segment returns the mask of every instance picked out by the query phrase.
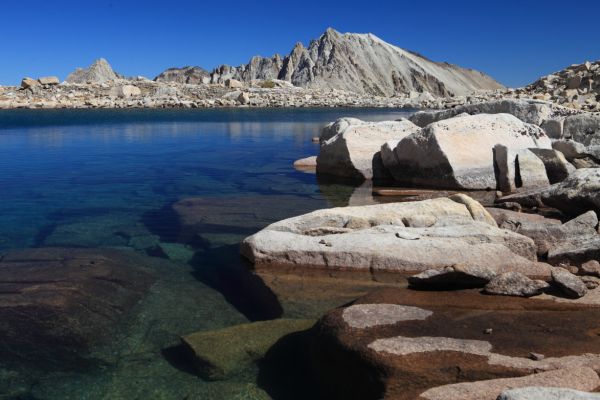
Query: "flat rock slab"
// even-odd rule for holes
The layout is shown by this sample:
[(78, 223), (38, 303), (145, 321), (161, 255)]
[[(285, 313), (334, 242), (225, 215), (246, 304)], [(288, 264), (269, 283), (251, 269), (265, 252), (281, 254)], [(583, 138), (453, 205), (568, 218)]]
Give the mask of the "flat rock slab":
[(582, 367), (584, 368), (564, 369), (546, 372), (515, 378), (507, 378), (455, 384), (440, 387), (428, 390), (420, 395), (420, 399), (435, 400), (496, 400), (501, 393), (507, 389), (531, 386), (544, 386), (561, 387), (588, 391), (596, 389), (600, 384), (600, 380), (596, 372), (590, 368)]
[(202, 331), (190, 334), (182, 337), (182, 343), (196, 366), (199, 374), (204, 378), (210, 380), (221, 380), (229, 378), (254, 362), (260, 360), (275, 343), (283, 337), (293, 333), (307, 330), (313, 326), (315, 320), (277, 319), (278, 320), (263, 321), (239, 325), (212, 331)]
[(424, 320), (430, 316), (433, 312), (416, 307), (404, 306), (393, 304), (361, 304), (348, 307), (344, 310), (343, 315), (344, 320), (350, 327), (362, 329), (376, 326), (387, 325), (391, 325), (401, 321)]
[(144, 295), (155, 278), (145, 266), (144, 258), (133, 253), (106, 249), (89, 249), (40, 248), (6, 253), (0, 257), (0, 346), (0, 357), (7, 362), (32, 362), (36, 367), (51, 366), (59, 368), (63, 365), (79, 365), (94, 346), (111, 338), (118, 326), (130, 316), (133, 308)]
[[(418, 398), (420, 394), (441, 386), (507, 378), (518, 378), (538, 372), (565, 369), (574, 373), (577, 377), (565, 380), (564, 387), (587, 391), (596, 389), (597, 376), (586, 373), (593, 370), (583, 368), (600, 369), (600, 338), (597, 334), (600, 307), (514, 297), (487, 296), (474, 289), (457, 291), (419, 291), (402, 288), (384, 288), (360, 298), (351, 306), (335, 309), (321, 318), (314, 328), (311, 346), (311, 355), (314, 370), (330, 399), (378, 399), (411, 400)], [(427, 319), (401, 321), (358, 329), (350, 327), (344, 317), (346, 308), (374, 304), (416, 307), (433, 312)], [(495, 399), (507, 386), (499, 386), (490, 398)], [(574, 386), (582, 377), (586, 379), (583, 386)], [(532, 360), (531, 353), (545, 355)], [(522, 383), (527, 386), (536, 385), (533, 380)]]
[(498, 398), (497, 400), (600, 400), (600, 394), (589, 393), (571, 389), (552, 387), (526, 387), (524, 388), (512, 389), (504, 391)]
[(547, 264), (537, 262), (535, 245), (532, 240), (514, 232), (497, 228), (495, 222), (480, 204), (463, 195), (457, 197), (433, 199), (417, 202), (393, 203), (369, 206), (326, 209), (277, 222), (244, 240), (240, 252), (258, 268), (281, 267), (366, 270), (387, 271), (413, 273), (460, 264), (473, 267), (483, 265), (499, 273), (512, 270), (519, 271), (529, 276), (548, 277), (550, 272)]

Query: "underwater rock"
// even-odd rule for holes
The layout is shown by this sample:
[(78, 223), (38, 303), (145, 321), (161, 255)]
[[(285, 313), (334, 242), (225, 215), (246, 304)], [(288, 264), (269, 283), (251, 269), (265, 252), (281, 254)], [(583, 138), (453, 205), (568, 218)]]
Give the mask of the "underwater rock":
[(176, 215), (179, 223), (177, 241), (184, 243), (205, 246), (212, 243), (211, 238), (217, 235), (221, 236), (220, 241), (226, 240), (225, 236), (231, 236), (231, 244), (237, 243), (246, 235), (256, 232), (276, 220), (289, 217), (292, 210), (300, 210), (300, 212), (307, 212), (312, 210), (322, 203), (314, 199), (298, 196), (290, 196), (257, 195), (253, 196), (222, 198), (224, 197), (192, 197), (182, 199), (173, 204), (172, 210)]
[(212, 331), (202, 331), (190, 334), (181, 338), (183, 344), (193, 359), (199, 374), (204, 378), (210, 380), (222, 380), (232, 376), (254, 362), (260, 360), (275, 343), (283, 337), (292, 333), (304, 331), (315, 325), (313, 320), (277, 319), (273, 320), (248, 323)]
[(61, 368), (80, 365), (94, 346), (111, 338), (121, 321), (125, 321), (131, 314), (132, 309), (143, 296), (154, 279), (152, 273), (144, 267), (143, 257), (133, 252), (125, 252), (107, 249), (88, 249), (40, 248), (5, 253), (0, 260), (0, 350), (0, 358), (6, 362), (30, 363), (37, 368), (44, 367)]

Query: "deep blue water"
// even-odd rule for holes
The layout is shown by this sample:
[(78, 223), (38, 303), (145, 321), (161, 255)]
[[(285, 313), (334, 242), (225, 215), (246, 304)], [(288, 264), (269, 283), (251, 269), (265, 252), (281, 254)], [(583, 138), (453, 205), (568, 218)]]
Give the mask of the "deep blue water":
[[(169, 259), (158, 247), (174, 249), (170, 262), (173, 267), (153, 289), (140, 308), (139, 318), (110, 352), (116, 354), (117, 361), (100, 370), (53, 374), (5, 370), (0, 363), (0, 394), (15, 393), (37, 399), (190, 398), (231, 398), (233, 393), (257, 382), (255, 370), (232, 382), (209, 383), (176, 368), (161, 356), (161, 350), (185, 333), (282, 316), (304, 317), (303, 312), (272, 304), (249, 286), (236, 249), (241, 239), (271, 222), (319, 208), (348, 204), (352, 195), (354, 200), (371, 195), (341, 184), (317, 182), (315, 175), (294, 170), (292, 164), (295, 159), (317, 154), (319, 146), (311, 141), (323, 124), (342, 116), (351, 116), (369, 120), (391, 119), (406, 116), (408, 112), (380, 109), (330, 109), (266, 110), (235, 109), (231, 110), (115, 110), (0, 111), (0, 251), (22, 248), (55, 246), (100, 248), (105, 247), (128, 248), (150, 257)], [(190, 197), (200, 197), (206, 206), (200, 212), (206, 214), (206, 221), (192, 239), (185, 236), (172, 206), (175, 201)], [(148, 359), (139, 363), (140, 353)], [(144, 349), (132, 353), (128, 348)]]

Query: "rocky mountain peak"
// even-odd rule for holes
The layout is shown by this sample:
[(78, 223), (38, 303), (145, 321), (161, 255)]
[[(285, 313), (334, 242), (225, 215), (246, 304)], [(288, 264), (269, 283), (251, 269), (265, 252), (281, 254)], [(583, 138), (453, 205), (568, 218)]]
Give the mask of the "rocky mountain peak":
[(281, 60), (273, 58), (253, 57), (248, 64), (237, 67), (218, 67), (211, 75), (211, 81), (216, 84), (230, 78), (246, 81), (257, 79), (276, 79), (288, 81), (297, 86), (309, 88), (346, 90), (357, 93), (384, 96), (406, 95), (412, 92), (423, 93), (430, 93), (436, 96), (466, 95), (479, 90), (501, 89), (503, 86), (488, 76), (480, 72), (445, 63), (437, 63), (415, 53), (392, 45), (372, 34), (341, 33), (330, 27), (317, 39), (312, 40), (306, 49), (301, 43), (297, 43), (289, 54)]
[(71, 83), (76, 83), (80, 84), (87, 83), (102, 83), (116, 80), (121, 78), (120, 74), (115, 73), (111, 66), (105, 58), (99, 58), (87, 68), (78, 68), (67, 77), (66, 82)]

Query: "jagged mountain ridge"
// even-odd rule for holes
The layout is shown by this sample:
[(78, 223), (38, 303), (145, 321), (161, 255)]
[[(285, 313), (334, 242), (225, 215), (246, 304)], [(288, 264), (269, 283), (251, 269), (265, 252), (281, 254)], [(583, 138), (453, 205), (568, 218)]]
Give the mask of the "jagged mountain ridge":
[(372, 34), (340, 33), (330, 28), (319, 39), (311, 41), (308, 47), (298, 42), (287, 57), (283, 58), (278, 55), (268, 58), (257, 56), (253, 57), (248, 64), (234, 67), (223, 65), (215, 69), (211, 74), (211, 82), (216, 83), (232, 78), (247, 82), (256, 79), (278, 79), (288, 81), (297, 86), (312, 88), (330, 88), (346, 90), (358, 93), (386, 96), (416, 92), (428, 92), (438, 96), (463, 95), (480, 90), (500, 89), (504, 87), (484, 73), (450, 64), (434, 62), (416, 53), (402, 49), (385, 42)]

